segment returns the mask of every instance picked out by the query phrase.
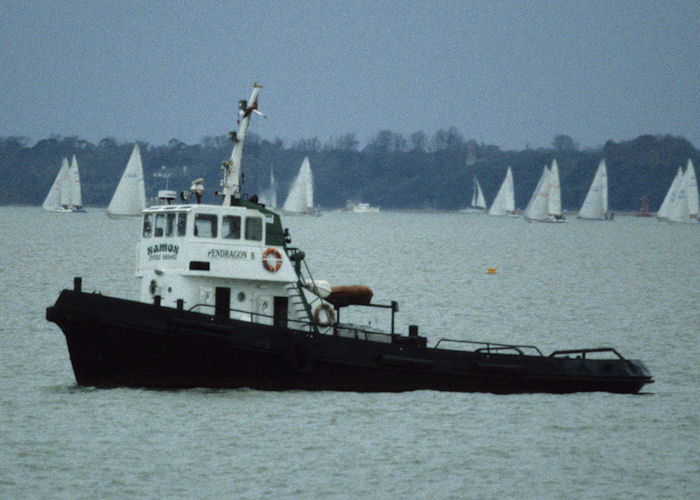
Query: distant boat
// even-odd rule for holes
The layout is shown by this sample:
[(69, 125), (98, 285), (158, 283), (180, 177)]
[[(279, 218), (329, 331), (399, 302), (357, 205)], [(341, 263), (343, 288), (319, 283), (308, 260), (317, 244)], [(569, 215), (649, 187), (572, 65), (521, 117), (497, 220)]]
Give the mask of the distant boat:
[(636, 215), (636, 216), (641, 217), (651, 217), (651, 213), (649, 211), (649, 197), (645, 195), (641, 199), (641, 205), (639, 210)]
[(528, 204), (525, 209), (524, 214), (525, 218), (529, 221), (536, 220), (543, 220), (547, 219), (549, 187), (549, 181), (548, 181), (550, 173), (548, 167), (544, 166), (542, 174)]
[(140, 216), (142, 211), (146, 207), (145, 188), (142, 163), (138, 143), (134, 148), (117, 187), (109, 204), (107, 210), (108, 215), (114, 217), (119, 217)]
[(484, 195), (480, 185), (476, 177), (474, 177), (473, 192), (470, 205), (466, 208), (462, 210), (462, 212), (471, 213), (485, 213), (486, 208), (486, 204)]
[(552, 163), (551, 170), (545, 166), (541, 177), (529, 203), (525, 210), (524, 215), (528, 221), (547, 222), (554, 222), (559, 223), (567, 221), (561, 212), (561, 197), (558, 168), (558, 165), (555, 158)]
[(548, 212), (548, 222), (565, 222), (565, 218), (562, 214), (560, 181), (558, 165), (556, 159), (554, 159), (550, 170), (549, 183)]
[(277, 189), (273, 171), (271, 167), (270, 174), (270, 182), (269, 187), (263, 190), (260, 198), (260, 202), (271, 208), (277, 208), (277, 197), (276, 195)]
[(670, 222), (687, 223), (698, 223), (698, 192), (697, 181), (692, 162), (689, 158), (685, 173), (682, 176), (673, 204), (667, 218)]
[(68, 168), (68, 162), (66, 158), (63, 158), (61, 167), (42, 205), (45, 210), (54, 211), (68, 211), (67, 209), (63, 209), (61, 201), (62, 184), (68, 180), (66, 175)]
[(356, 213), (378, 213), (380, 212), (380, 208), (371, 206), (369, 203), (358, 203), (353, 206), (353, 212)]
[(608, 188), (606, 162), (603, 158), (599, 164), (588, 192), (577, 217), (581, 219), (594, 220), (612, 220), (612, 215), (608, 209)]
[(73, 212), (85, 212), (82, 206), (82, 197), (80, 177), (77, 160), (74, 154), (69, 168), (71, 191), (71, 203), (70, 207)]
[(488, 213), (495, 216), (515, 215), (514, 188), (512, 171), (509, 166), (503, 181)]
[(69, 212), (83, 212), (80, 183), (77, 161), (74, 154), (71, 165), (69, 164), (67, 158), (63, 158), (61, 167), (42, 205), (45, 210), (68, 213)]
[(305, 157), (303, 161), (298, 174), (292, 186), (282, 209), (285, 213), (308, 214), (315, 215), (319, 214), (318, 210), (314, 207), (313, 190), (313, 178), (308, 157)]
[(686, 183), (687, 197), (689, 209), (689, 216), (697, 221), (700, 220), (700, 203), (696, 173), (691, 159), (689, 158), (687, 163), (685, 177)]
[(682, 168), (679, 166), (677, 172), (657, 214), (657, 219), (667, 219), (670, 217), (672, 209), (678, 196), (683, 180), (683, 175)]

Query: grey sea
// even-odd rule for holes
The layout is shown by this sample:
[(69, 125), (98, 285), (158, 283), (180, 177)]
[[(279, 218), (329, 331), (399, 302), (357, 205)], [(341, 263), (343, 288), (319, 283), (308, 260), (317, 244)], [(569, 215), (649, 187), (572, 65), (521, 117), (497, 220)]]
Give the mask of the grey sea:
[[(398, 330), (417, 323), (431, 345), (441, 337), (535, 344), (545, 352), (564, 348), (614, 346), (626, 357), (643, 360), (657, 380), (640, 394), (502, 395), (422, 391), (382, 394), (295, 391), (98, 389), (76, 386), (61, 329), (45, 320), (45, 310), (76, 276), (83, 276), (83, 289), (129, 298), (138, 297), (134, 263), (139, 220), (110, 220), (101, 209), (90, 209), (84, 214), (58, 214), (27, 207), (0, 207), (0, 282), (3, 286), (0, 322), (0, 498), (512, 498), (699, 498), (700, 484), (700, 225), (671, 225), (651, 219), (618, 216), (613, 223), (571, 220), (565, 225), (527, 223), (523, 220), (456, 213), (325, 213), (320, 217), (286, 217), (294, 245), (304, 249), (314, 276), (338, 285), (365, 284), (374, 289), (376, 302), (399, 301)], [(367, 319), (381, 326), (389, 319), (380, 313)]]

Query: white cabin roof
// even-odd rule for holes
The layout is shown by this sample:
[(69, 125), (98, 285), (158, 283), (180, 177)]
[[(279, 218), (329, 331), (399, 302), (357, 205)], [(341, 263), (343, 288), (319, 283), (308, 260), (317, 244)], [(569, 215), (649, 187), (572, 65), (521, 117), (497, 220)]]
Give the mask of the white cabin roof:
[(183, 205), (157, 205), (146, 208), (143, 212), (143, 223), (138, 253), (137, 277), (149, 269), (174, 272), (183, 275), (195, 275), (233, 279), (268, 281), (294, 281), (296, 277), (293, 266), (285, 252), (280, 219), (278, 215), (257, 204), (248, 203), (232, 206), (195, 204)]

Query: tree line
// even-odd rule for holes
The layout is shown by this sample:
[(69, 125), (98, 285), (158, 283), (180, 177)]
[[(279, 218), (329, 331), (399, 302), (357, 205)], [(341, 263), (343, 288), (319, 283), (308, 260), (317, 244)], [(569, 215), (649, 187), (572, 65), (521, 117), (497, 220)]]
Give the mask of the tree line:
[[(302, 139), (288, 146), (278, 137), (272, 141), (249, 133), (245, 148), (243, 190), (248, 196), (268, 189), (271, 170), (276, 180), (278, 203), (282, 203), (305, 156), (309, 157), (314, 177), (316, 204), (323, 208), (345, 207), (347, 200), (362, 201), (385, 208), (450, 210), (462, 208), (470, 202), (474, 178), (478, 178), (488, 203), (492, 202), (509, 166), (513, 169), (516, 206), (525, 208), (545, 164), (556, 158), (559, 165), (563, 207), (569, 211), (580, 208), (598, 163), (605, 157), (608, 169), (610, 206), (613, 211), (638, 210), (641, 196), (649, 196), (651, 210), (657, 210), (678, 168), (690, 158), (697, 164), (698, 151), (684, 137), (644, 135), (628, 141), (608, 141), (601, 147), (581, 150), (568, 135), (555, 135), (551, 147), (513, 151), (465, 139), (455, 127), (438, 131), (431, 137), (420, 131), (406, 137), (388, 130), (379, 131), (362, 149), (355, 134), (349, 133), (322, 143), (318, 138)], [(82, 185), (83, 203), (87, 206), (107, 206), (135, 144), (106, 138), (94, 144), (76, 137), (51, 136), (32, 145), (30, 139), (19, 137), (0, 137), (0, 170), (5, 188), (0, 191), (0, 204), (40, 205), (54, 180), (63, 158), (75, 155), (78, 161)], [(214, 202), (221, 177), (221, 163), (229, 158), (232, 146), (227, 136), (209, 136), (192, 145), (173, 138), (165, 146), (139, 142), (148, 197), (154, 197), (159, 189), (185, 190), (195, 178), (203, 177), (206, 189), (203, 202)]]

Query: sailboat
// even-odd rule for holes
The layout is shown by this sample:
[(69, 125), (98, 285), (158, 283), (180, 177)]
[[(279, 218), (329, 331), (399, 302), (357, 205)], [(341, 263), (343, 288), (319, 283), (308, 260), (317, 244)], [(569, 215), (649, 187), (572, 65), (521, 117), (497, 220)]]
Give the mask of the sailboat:
[(698, 223), (698, 195), (697, 180), (691, 160), (689, 158), (685, 173), (682, 176), (676, 196), (668, 216), (669, 222), (692, 223)]
[(512, 171), (509, 166), (503, 181), (488, 213), (495, 216), (515, 215), (514, 188)]
[(61, 167), (42, 205), (45, 210), (68, 213), (69, 212), (83, 212), (80, 183), (77, 161), (74, 154), (70, 165), (67, 158), (63, 158)]
[(528, 221), (549, 222), (561, 223), (566, 221), (561, 210), (561, 196), (559, 179), (558, 164), (554, 158), (551, 168), (544, 167), (543, 173), (539, 181), (531, 199), (524, 213), (525, 217)]
[(309, 214), (316, 215), (319, 211), (314, 207), (313, 192), (313, 178), (311, 170), (309, 158), (305, 157), (303, 161), (298, 174), (292, 186), (282, 209), (285, 213)]
[(541, 176), (529, 202), (525, 209), (524, 214), (525, 218), (529, 221), (537, 220), (538, 221), (547, 219), (549, 188), (549, 178), (550, 172), (546, 165), (545, 165)]
[(645, 195), (640, 199), (641, 203), (640, 209), (639, 210), (636, 215), (638, 217), (651, 217), (651, 213), (649, 211), (649, 197)]
[(566, 218), (562, 215), (561, 200), (561, 193), (559, 173), (557, 161), (554, 159), (550, 170), (549, 183), (548, 210), (547, 222), (554, 222), (561, 223), (566, 221)]
[(694, 166), (691, 159), (689, 158), (687, 163), (685, 176), (686, 182), (687, 197), (689, 208), (689, 216), (697, 221), (700, 221), (700, 201), (698, 191), (697, 177), (696, 176)]
[(606, 163), (603, 158), (598, 166), (591, 185), (578, 215), (578, 218), (589, 220), (612, 220), (612, 217), (608, 210), (608, 189)]
[(107, 210), (107, 214), (111, 217), (119, 217), (140, 216), (142, 211), (146, 206), (144, 178), (139, 146), (136, 143), (117, 187), (109, 204)]
[(75, 155), (73, 155), (69, 170), (71, 199), (70, 203), (70, 207), (73, 212), (85, 212), (82, 206), (82, 198), (80, 178), (77, 160)]
[(683, 175), (682, 168), (678, 166), (678, 170), (666, 195), (657, 213), (657, 219), (667, 219), (671, 216), (671, 211), (674, 205), (683, 181)]
[(269, 207), (274, 209), (277, 208), (277, 199), (276, 192), (277, 190), (274, 175), (272, 168), (271, 167), (270, 174), (270, 184), (268, 188), (264, 189), (260, 198), (261, 203), (262, 203)]
[(61, 167), (42, 205), (43, 209), (51, 211), (69, 211), (62, 207), (61, 201), (62, 185), (67, 182), (67, 172), (69, 167), (67, 159), (63, 158)]
[(474, 177), (473, 192), (471, 200), (470, 206), (462, 210), (462, 212), (471, 213), (485, 213), (486, 208), (486, 204), (484, 195), (480, 185), (476, 177)]

